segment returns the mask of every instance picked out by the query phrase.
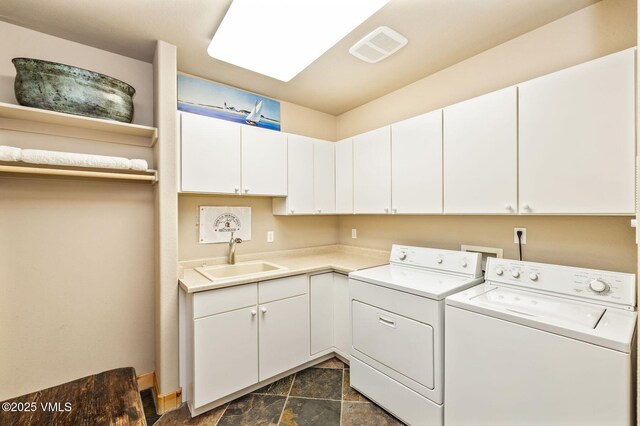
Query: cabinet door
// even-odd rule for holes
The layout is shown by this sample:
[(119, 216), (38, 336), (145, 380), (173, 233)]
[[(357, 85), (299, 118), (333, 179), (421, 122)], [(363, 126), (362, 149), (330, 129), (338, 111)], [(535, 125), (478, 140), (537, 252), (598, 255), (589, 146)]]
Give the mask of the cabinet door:
[(354, 213), (362, 213), (381, 214), (390, 213), (391, 203), (391, 154), (390, 125), (382, 128), (353, 137), (354, 173)]
[(444, 108), (444, 212), (456, 214), (507, 214), (516, 212), (517, 200), (517, 88), (511, 87)]
[(181, 191), (188, 192), (221, 193), (232, 194), (240, 192), (240, 124), (189, 113), (181, 113)]
[(314, 140), (314, 183), (315, 211), (318, 214), (331, 214), (335, 213), (335, 156), (334, 143), (321, 140)]
[(264, 195), (287, 196), (287, 135), (283, 133), (250, 126), (242, 126), (242, 193), (246, 195)]
[(341, 214), (353, 214), (353, 145), (352, 138), (348, 138), (335, 143), (335, 163), (336, 173), (335, 177), (336, 199), (336, 213)]
[(285, 214), (314, 214), (314, 140), (303, 136), (293, 135), (288, 135), (288, 182), (287, 205), (288, 210)]
[(194, 407), (199, 407), (258, 382), (258, 321), (255, 306), (214, 315), (194, 320), (194, 392), (193, 399)]
[(334, 345), (337, 351), (344, 357), (349, 357), (351, 348), (351, 332), (350, 307), (348, 281), (348, 277), (341, 274), (333, 273), (334, 289), (334, 305), (333, 309), (334, 319)]
[(261, 381), (300, 365), (309, 360), (309, 313), (308, 294), (297, 296), (260, 305), (258, 314), (260, 318), (259, 359), (259, 373)]
[(520, 213), (597, 214), (634, 214), (635, 164), (635, 94), (635, 49), (629, 49), (536, 79), (519, 86), (520, 142), (519, 168)]
[(442, 213), (442, 110), (439, 110), (410, 119), (392, 125), (392, 212), (400, 214), (433, 213)]
[(315, 275), (310, 277), (310, 305), (311, 355), (330, 349), (334, 346), (334, 320), (333, 316), (334, 292), (333, 273), (324, 273), (326, 274)]

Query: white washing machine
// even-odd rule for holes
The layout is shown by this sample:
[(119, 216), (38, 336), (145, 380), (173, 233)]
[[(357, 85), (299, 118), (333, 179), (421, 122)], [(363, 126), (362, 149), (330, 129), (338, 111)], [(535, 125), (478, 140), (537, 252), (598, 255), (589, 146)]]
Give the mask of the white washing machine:
[(425, 248), (393, 245), (389, 265), (357, 271), (349, 275), (349, 286), (352, 324), (351, 373), (351, 386), (406, 423), (413, 425), (443, 425), (444, 300), (446, 296), (476, 285), (482, 281), (481, 254)]
[(634, 369), (636, 314), (635, 275), (492, 258), (487, 262), (486, 283), (446, 298), (445, 393), (445, 421), (447, 426), (498, 425), (562, 425), (597, 426), (630, 425), (634, 417)]

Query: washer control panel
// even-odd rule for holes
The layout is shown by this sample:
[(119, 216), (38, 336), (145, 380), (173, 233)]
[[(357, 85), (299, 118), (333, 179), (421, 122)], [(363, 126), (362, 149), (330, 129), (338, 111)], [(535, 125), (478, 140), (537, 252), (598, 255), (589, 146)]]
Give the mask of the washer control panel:
[(390, 262), (396, 264), (401, 264), (431, 270), (462, 274), (471, 277), (476, 278), (482, 276), (481, 266), (481, 254), (479, 253), (456, 251), (409, 246), (393, 245), (390, 258)]
[(485, 281), (498, 285), (503, 284), (583, 298), (634, 307), (636, 298), (635, 287), (635, 274), (630, 274), (546, 264), (493, 258), (488, 258)]

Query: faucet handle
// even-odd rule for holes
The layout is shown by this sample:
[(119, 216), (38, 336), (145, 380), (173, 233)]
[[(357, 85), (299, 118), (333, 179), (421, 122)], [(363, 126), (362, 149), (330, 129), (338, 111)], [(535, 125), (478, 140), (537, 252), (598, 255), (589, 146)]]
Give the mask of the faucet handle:
[(240, 238), (235, 238), (235, 243), (239, 243), (238, 244), (243, 242), (244, 241)]

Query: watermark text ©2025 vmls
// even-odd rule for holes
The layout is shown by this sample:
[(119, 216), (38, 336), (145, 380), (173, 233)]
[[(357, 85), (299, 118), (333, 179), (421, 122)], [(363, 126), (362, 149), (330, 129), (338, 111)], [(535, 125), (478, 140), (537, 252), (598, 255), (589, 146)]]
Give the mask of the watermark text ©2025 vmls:
[(72, 409), (72, 403), (67, 401), (68, 402), (6, 402), (2, 403), (2, 411), (9, 412), (33, 412), (37, 411), (50, 412), (70, 412)]

